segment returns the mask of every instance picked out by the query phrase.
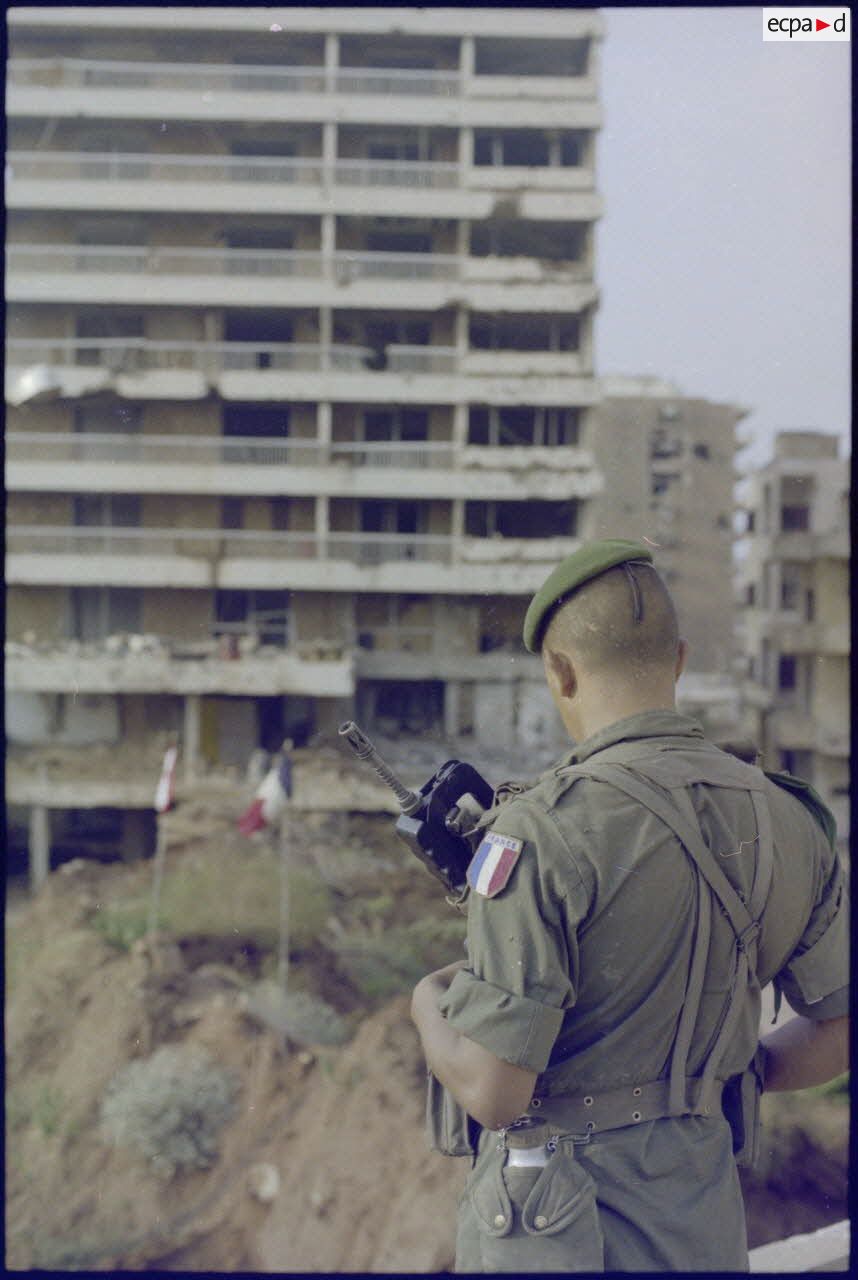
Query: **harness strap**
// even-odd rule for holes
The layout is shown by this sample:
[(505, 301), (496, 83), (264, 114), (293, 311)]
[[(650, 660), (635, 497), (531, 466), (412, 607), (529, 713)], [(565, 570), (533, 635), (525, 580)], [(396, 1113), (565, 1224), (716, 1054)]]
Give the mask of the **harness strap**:
[(702, 996), (711, 925), (711, 897), (703, 892), (701, 876), (718, 898), (735, 933), (737, 950), (729, 994), (715, 1042), (708, 1054), (700, 1080), (701, 1104), (711, 1109), (717, 1071), (736, 1028), (741, 1011), (741, 997), (755, 968), (756, 940), (760, 930), (759, 917), (767, 899), (773, 868), (773, 846), (770, 813), (763, 793), (749, 787), (757, 828), (758, 851), (749, 908), (712, 858), (711, 852), (703, 839), (686, 786), (671, 788), (669, 799), (656, 789), (636, 760), (639, 770), (613, 763), (588, 763), (563, 769), (561, 774), (588, 776), (615, 786), (654, 813), (672, 830), (691, 859), (697, 872), (697, 918), (688, 983), (671, 1056), (669, 1079), (669, 1115), (685, 1114), (687, 1059)]

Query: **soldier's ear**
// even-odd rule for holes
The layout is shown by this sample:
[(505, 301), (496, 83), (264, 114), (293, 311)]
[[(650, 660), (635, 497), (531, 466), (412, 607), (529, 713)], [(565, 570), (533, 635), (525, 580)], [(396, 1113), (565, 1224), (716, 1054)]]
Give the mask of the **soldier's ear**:
[(573, 698), (577, 690), (577, 677), (572, 663), (567, 655), (543, 646), (542, 656), (546, 677), (549, 687), (556, 696), (566, 699)]
[(684, 638), (680, 638), (678, 642), (676, 663), (675, 666), (675, 681), (679, 679), (685, 669), (687, 661), (689, 648), (688, 643)]

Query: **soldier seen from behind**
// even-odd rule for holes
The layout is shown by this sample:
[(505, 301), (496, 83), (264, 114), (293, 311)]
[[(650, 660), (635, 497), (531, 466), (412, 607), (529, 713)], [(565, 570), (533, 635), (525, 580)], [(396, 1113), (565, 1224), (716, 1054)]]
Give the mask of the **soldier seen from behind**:
[[(784, 775), (771, 775), (708, 742), (699, 724), (675, 710), (675, 686), (687, 659), (671, 598), (646, 546), (614, 539), (588, 544), (560, 564), (533, 599), (524, 622), (525, 644), (542, 658), (547, 684), (574, 747), (532, 785), (502, 787), (482, 819), (467, 877), (467, 957), (421, 980), (411, 1004), (430, 1070), (429, 1109), (434, 1145), (473, 1163), (459, 1209), (456, 1270), (477, 1272), (748, 1270), (745, 1217), (736, 1164), (754, 1161), (760, 1090), (798, 1090), (833, 1079), (848, 1068), (848, 960), (846, 898), (830, 815), (812, 789)], [(770, 982), (798, 1015), (759, 1038), (761, 988)]]

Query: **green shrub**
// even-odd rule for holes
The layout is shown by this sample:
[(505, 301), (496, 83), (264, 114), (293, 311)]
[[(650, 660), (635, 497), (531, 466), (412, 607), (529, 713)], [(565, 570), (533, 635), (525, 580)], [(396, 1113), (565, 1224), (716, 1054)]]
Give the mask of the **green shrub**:
[(101, 1107), (101, 1123), (106, 1136), (117, 1145), (132, 1147), (146, 1157), (154, 1171), (170, 1177), (178, 1170), (209, 1167), (217, 1156), (219, 1131), (233, 1112), (237, 1082), (232, 1074), (214, 1064), (204, 1051), (188, 1047), (167, 1045), (147, 1059), (133, 1061), (118, 1071), (108, 1086)]
[[(92, 925), (101, 935), (105, 942), (121, 951), (128, 952), (136, 941), (145, 935), (148, 925), (148, 907), (138, 902), (131, 902), (114, 904), (95, 913), (91, 921)], [(164, 920), (159, 918), (158, 927), (163, 927)]]
[(428, 972), (463, 957), (462, 945), (466, 931), (466, 923), (461, 917), (444, 920), (423, 920), (410, 925), (394, 927), (377, 937), (354, 932), (339, 939), (334, 945), (343, 968), (351, 981), (367, 999), (374, 1001), (407, 992)]
[[(214, 849), (202, 856), (177, 860), (171, 868), (169, 857), (162, 887), (160, 907), (168, 932), (177, 937), (208, 936), (249, 938), (263, 950), (277, 947), (280, 925), (280, 871), (276, 855), (270, 851), (253, 849), (243, 859)], [(330, 890), (317, 876), (302, 868), (294, 867), (289, 875), (289, 929), (291, 950), (300, 950), (319, 938), (331, 909)]]

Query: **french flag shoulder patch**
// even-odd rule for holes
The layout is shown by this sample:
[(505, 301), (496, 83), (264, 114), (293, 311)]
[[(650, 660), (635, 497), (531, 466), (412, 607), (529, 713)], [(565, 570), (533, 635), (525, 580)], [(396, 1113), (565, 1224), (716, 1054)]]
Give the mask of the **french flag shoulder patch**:
[(468, 867), (466, 879), (473, 890), (483, 896), (491, 898), (498, 894), (506, 885), (523, 847), (523, 841), (497, 832), (488, 831), (484, 837)]

